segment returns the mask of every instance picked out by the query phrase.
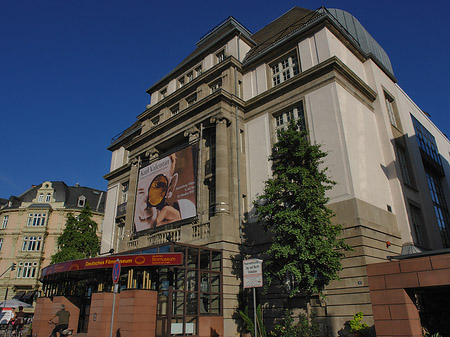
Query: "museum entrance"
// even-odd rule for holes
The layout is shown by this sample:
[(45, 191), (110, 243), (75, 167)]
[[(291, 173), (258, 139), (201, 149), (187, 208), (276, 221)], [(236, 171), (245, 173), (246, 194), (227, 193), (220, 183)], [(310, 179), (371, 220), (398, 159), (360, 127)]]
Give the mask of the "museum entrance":
[(95, 305), (94, 300), (102, 293), (112, 293), (113, 288), (112, 273), (112, 266), (117, 259), (121, 260), (122, 267), (118, 282), (121, 299), (123, 299), (127, 291), (135, 290), (152, 291), (155, 295), (155, 322), (154, 333), (156, 337), (169, 336), (201, 336), (200, 331), (201, 322), (207, 318), (209, 322), (214, 321), (216, 331), (223, 330), (222, 309), (222, 251), (201, 247), (171, 243), (105, 257), (67, 262), (46, 267), (42, 272), (43, 292), (44, 297), (51, 298), (58, 296), (63, 296), (68, 299), (80, 309), (77, 332), (88, 332), (90, 323), (96, 320), (97, 313), (93, 312)]

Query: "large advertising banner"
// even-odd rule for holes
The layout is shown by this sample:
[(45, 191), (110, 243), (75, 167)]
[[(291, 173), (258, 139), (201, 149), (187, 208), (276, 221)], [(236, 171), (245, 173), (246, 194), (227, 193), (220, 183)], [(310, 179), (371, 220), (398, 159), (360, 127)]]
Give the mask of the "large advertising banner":
[(178, 151), (170, 155), (139, 169), (134, 217), (134, 225), (136, 233), (168, 224), (196, 216), (196, 170), (197, 164), (195, 158), (197, 158), (198, 145), (195, 144)]

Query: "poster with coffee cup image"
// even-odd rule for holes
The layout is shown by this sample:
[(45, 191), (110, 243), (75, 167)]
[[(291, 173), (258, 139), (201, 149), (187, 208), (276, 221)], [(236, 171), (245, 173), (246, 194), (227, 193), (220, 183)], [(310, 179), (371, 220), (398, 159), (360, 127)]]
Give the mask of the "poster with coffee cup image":
[(186, 219), (196, 216), (196, 162), (198, 145), (194, 144), (139, 169), (134, 217), (134, 225), (136, 233)]

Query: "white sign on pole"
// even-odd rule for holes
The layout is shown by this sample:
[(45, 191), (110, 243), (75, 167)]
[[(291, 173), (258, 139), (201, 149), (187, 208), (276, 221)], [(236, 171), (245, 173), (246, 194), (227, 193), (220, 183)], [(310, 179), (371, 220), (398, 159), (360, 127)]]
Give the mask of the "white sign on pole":
[(243, 274), (244, 288), (250, 288), (261, 287), (263, 286), (262, 265), (263, 260), (257, 259), (249, 259), (243, 261)]

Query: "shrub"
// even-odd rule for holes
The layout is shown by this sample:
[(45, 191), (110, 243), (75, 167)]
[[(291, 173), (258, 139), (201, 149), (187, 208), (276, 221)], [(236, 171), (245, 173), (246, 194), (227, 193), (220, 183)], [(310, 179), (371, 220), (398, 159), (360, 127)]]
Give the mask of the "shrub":
[(315, 337), (319, 336), (319, 327), (313, 316), (309, 322), (305, 314), (300, 314), (298, 317), (298, 322), (294, 325), (294, 319), (291, 311), (287, 309), (283, 318), (275, 325), (273, 329), (270, 333), (271, 336), (278, 337)]

